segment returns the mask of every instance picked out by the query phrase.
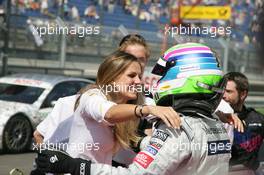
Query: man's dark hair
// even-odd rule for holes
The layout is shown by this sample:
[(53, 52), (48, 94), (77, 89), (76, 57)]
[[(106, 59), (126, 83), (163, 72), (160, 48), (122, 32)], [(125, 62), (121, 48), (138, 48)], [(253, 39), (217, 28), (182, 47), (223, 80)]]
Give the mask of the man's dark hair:
[(249, 87), (248, 78), (243, 74), (239, 72), (230, 72), (226, 74), (225, 73), (224, 78), (228, 81), (234, 81), (236, 85), (236, 88), (239, 93), (243, 91), (247, 91), (248, 92)]

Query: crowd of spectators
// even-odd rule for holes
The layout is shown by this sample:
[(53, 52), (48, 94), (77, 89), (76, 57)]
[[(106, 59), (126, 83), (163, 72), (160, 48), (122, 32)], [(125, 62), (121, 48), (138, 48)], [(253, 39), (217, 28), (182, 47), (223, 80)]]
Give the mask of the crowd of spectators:
[[(94, 19), (98, 21), (100, 17), (99, 9), (103, 9), (106, 13), (114, 14), (116, 6), (122, 7), (124, 13), (130, 15), (136, 16), (141, 20), (145, 21), (148, 23), (162, 24), (169, 23), (175, 25), (186, 22), (182, 19), (178, 19), (179, 7), (179, 0), (107, 0), (90, 0), (86, 2), (82, 2), (87, 5), (82, 9), (77, 5), (78, 1), (64, 0), (63, 8), (64, 16), (67, 19), (75, 21), (86, 21), (90, 19)], [(199, 23), (187, 21), (192, 26), (227, 26), (232, 28), (232, 32), (231, 39), (242, 41), (246, 44), (251, 43), (257, 43), (257, 37), (259, 32), (258, 15), (261, 12), (263, 4), (263, 0), (231, 0), (227, 1), (221, 0), (185, 0), (187, 1), (182, 1), (183, 5), (227, 5), (232, 7), (232, 15), (230, 20), (212, 20), (204, 22), (199, 20)], [(12, 0), (13, 10), (15, 6), (18, 13), (24, 13), (28, 10), (38, 11), (43, 15), (50, 15), (50, 9), (58, 9), (52, 11), (57, 13), (56, 15), (60, 14), (60, 10), (62, 5), (62, 0)]]
[(13, 0), (11, 1), (12, 7), (12, 12), (21, 15), (26, 14), (26, 12), (31, 12), (33, 11), (40, 12), (40, 15), (47, 16), (61, 15), (68, 20), (79, 21), (83, 18), (87, 17), (90, 18), (98, 19), (100, 18), (97, 11), (96, 7), (93, 2), (87, 3), (87, 6), (84, 11), (81, 15), (80, 10), (74, 2), (75, 1), (61, 0)]
[(251, 28), (250, 27), (252, 34), (252, 41), (253, 43), (258, 42), (258, 38), (262, 38), (260, 37), (258, 37), (262, 31), (261, 30), (261, 23), (260, 25), (261, 19), (258, 19), (262, 17), (263, 19), (263, 16), (260, 16), (264, 14), (263, 7), (264, 7), (264, 3), (263, 0), (256, 0), (255, 3), (256, 9), (253, 14), (252, 21), (250, 26)]
[[(185, 0), (187, 1), (182, 1), (182, 5), (210, 5), (231, 6), (232, 10), (232, 15), (230, 20), (212, 20), (204, 22), (199, 21), (199, 22), (190, 23), (190, 21), (186, 22), (193, 26), (198, 26), (202, 27), (207, 26), (211, 26), (220, 27), (218, 26), (231, 27), (232, 29), (232, 33), (230, 37), (234, 40), (242, 41), (246, 44), (251, 43), (257, 43), (257, 38), (259, 31), (259, 26), (257, 17), (261, 12), (263, 4), (263, 0), (257, 0), (253, 1), (249, 0), (228, 0), (230, 1), (222, 0)], [(141, 5), (139, 0), (99, 0), (99, 5), (103, 6), (105, 10), (109, 10), (111, 5), (112, 6), (118, 5), (123, 7), (124, 13), (139, 17), (139, 19), (147, 22), (156, 21), (154, 22), (160, 21), (161, 17), (165, 18), (166, 23), (177, 25), (183, 22), (184, 23), (184, 19), (179, 19), (178, 11), (179, 9), (179, 0), (141, 0)]]
[(237, 40), (241, 40), (246, 44), (252, 43), (257, 44), (258, 40), (257, 39), (258, 33), (260, 32), (260, 28), (258, 22), (258, 17), (262, 10), (263, 2), (263, 0), (257, 0), (253, 1), (249, 0), (231, 0), (230, 3), (223, 4), (226, 5), (230, 5), (232, 9), (232, 16), (230, 20), (226, 21), (225, 25), (228, 25), (232, 27), (233, 31), (235, 31), (233, 35), (232, 34), (233, 39)]
[[(118, 4), (122, 6), (125, 12), (125, 13), (140, 17), (138, 18), (147, 22), (158, 20), (159, 20), (161, 16), (167, 17), (168, 19), (169, 15), (169, 8), (171, 3), (170, 1), (172, 0), (166, 0), (162, 1), (158, 0), (143, 0), (140, 5), (140, 1), (138, 0), (126, 0)], [(138, 8), (139, 6), (139, 10)]]

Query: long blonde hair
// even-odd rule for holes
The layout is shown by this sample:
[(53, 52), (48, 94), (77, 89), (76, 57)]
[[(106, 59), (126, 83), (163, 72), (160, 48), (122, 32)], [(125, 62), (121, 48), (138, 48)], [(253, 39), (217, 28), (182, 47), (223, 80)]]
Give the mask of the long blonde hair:
[[(117, 51), (107, 57), (99, 67), (97, 74), (96, 84), (89, 85), (79, 91), (80, 95), (76, 101), (75, 105), (75, 109), (78, 107), (81, 95), (87, 91), (87, 90), (95, 88), (100, 88), (105, 94), (103, 87), (107, 87), (107, 85), (111, 85), (115, 80), (118, 77), (134, 62), (140, 63), (138, 62), (137, 58), (130, 54), (126, 53), (122, 51)], [(120, 146), (127, 148), (133, 144), (137, 144), (140, 138), (137, 134), (137, 128), (140, 121), (136, 118), (131, 120), (123, 122), (116, 123), (113, 128), (114, 138), (117, 144), (115, 144), (115, 150)], [(144, 96), (142, 93), (138, 93), (137, 99), (127, 102), (133, 104), (144, 104)], [(117, 92), (107, 93), (106, 96), (111, 98), (118, 95), (115, 93)]]

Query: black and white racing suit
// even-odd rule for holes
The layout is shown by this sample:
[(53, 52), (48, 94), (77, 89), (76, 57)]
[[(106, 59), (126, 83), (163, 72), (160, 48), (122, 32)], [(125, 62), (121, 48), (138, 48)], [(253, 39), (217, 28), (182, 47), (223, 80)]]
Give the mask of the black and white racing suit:
[(230, 153), (231, 149), (231, 144), (225, 129), (221, 121), (202, 115), (197, 114), (197, 117), (182, 116), (182, 125), (181, 129), (175, 129), (167, 127), (164, 123), (159, 124), (155, 129), (148, 145), (138, 153), (133, 162), (128, 168), (116, 167), (100, 164), (91, 164), (91, 175), (98, 174), (157, 174), (159, 175), (164, 174), (173, 175), (171, 174), (184, 175), (190, 175), (199, 174), (203, 175), (208, 174), (213, 175), (224, 174), (228, 174), (228, 166), (231, 155)]

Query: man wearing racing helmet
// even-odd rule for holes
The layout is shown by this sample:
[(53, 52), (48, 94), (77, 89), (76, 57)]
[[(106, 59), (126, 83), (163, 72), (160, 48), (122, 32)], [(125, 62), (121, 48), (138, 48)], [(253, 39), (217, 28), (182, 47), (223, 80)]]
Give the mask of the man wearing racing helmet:
[[(210, 48), (204, 45), (196, 43), (187, 43), (174, 46), (167, 50), (153, 70), (153, 74), (158, 74), (162, 76), (159, 82), (155, 98), (157, 105), (172, 106), (182, 117), (182, 125), (180, 129), (168, 128), (161, 120), (155, 124), (155, 128), (147, 146), (138, 153), (133, 162), (128, 168), (117, 167), (101, 164), (95, 164), (82, 159), (74, 159), (62, 152), (50, 150), (46, 150), (39, 155), (36, 161), (39, 169), (44, 172), (65, 173), (70, 173), (75, 175), (102, 174), (182, 174), (228, 174), (228, 167), (230, 156), (231, 144), (226, 131), (222, 123), (217, 116), (213, 114), (222, 97), (225, 81), (223, 81), (223, 73), (218, 62)], [(147, 112), (145, 106), (140, 106), (140, 113), (144, 116)]]

